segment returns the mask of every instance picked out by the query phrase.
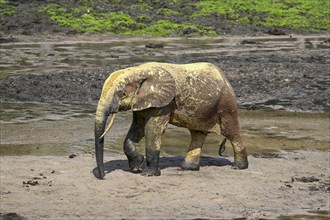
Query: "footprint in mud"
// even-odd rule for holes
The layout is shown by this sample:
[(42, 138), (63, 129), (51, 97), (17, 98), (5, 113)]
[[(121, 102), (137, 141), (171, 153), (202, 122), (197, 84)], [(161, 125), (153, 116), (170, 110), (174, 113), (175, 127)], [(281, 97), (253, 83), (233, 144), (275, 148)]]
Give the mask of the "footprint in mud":
[(293, 177), (291, 178), (291, 182), (301, 182), (306, 183), (315, 182), (319, 182), (320, 180), (321, 179), (316, 178), (313, 176), (309, 177), (300, 177), (302, 178), (297, 177)]
[(292, 176), (291, 181), (288, 181), (284, 182), (284, 185), (289, 188), (290, 188), (294, 187), (295, 183), (301, 183), (305, 185), (299, 185), (299, 190), (319, 191), (330, 191), (330, 182), (328, 181), (323, 181), (318, 178), (314, 177), (315, 176), (312, 176), (308, 177), (293, 177)]
[(23, 181), (23, 187), (35, 186), (39, 185), (39, 181), (35, 180), (29, 180), (27, 181)]
[[(45, 174), (40, 173), (39, 176), (36, 176), (29, 179), (31, 180), (23, 181), (23, 187), (27, 187), (27, 188), (31, 186), (37, 186), (43, 184), (41, 185), (45, 185), (52, 186), (53, 182), (52, 180), (51, 180), (47, 182), (42, 181), (47, 179), (47, 177), (43, 175)], [(53, 169), (51, 172), (52, 174), (56, 172)]]

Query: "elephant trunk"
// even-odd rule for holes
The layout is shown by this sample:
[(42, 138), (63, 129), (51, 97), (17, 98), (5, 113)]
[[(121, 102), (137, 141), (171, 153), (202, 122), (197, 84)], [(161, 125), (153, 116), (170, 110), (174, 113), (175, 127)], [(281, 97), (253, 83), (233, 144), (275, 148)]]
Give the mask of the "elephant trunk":
[(104, 138), (105, 133), (110, 129), (113, 122), (114, 117), (114, 113), (113, 116), (111, 113), (110, 117), (110, 121), (109, 126), (105, 129), (108, 116), (109, 116), (109, 109), (104, 107), (100, 102), (97, 108), (95, 122), (95, 150), (97, 166), (98, 174), (97, 178), (102, 179), (103, 179), (105, 175), (104, 168), (103, 164)]

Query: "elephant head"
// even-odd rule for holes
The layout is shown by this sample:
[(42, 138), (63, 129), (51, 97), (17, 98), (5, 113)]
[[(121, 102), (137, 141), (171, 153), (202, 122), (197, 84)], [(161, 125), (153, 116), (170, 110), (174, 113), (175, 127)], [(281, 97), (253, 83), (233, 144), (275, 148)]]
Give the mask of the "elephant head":
[[(167, 105), (174, 99), (176, 87), (174, 79), (170, 73), (164, 69), (158, 67), (138, 66), (136, 67), (128, 68), (121, 70), (112, 73), (104, 83), (101, 95), (97, 107), (95, 121), (95, 147), (97, 167), (99, 174), (98, 178), (103, 179), (105, 174), (104, 172), (103, 163), (104, 136), (110, 129), (114, 120), (116, 113), (120, 111), (125, 111), (131, 109), (134, 111), (139, 111), (153, 107), (156, 108), (162, 107)], [(106, 129), (106, 124), (108, 117), (110, 118)]]

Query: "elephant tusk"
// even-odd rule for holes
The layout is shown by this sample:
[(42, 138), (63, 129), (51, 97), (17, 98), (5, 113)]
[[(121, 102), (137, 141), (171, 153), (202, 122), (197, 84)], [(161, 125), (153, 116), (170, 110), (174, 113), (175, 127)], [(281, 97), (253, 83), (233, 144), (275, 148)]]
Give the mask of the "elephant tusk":
[(101, 134), (100, 139), (104, 138), (104, 137), (106, 134), (111, 128), (113, 124), (116, 114), (113, 114), (106, 129), (102, 135)]

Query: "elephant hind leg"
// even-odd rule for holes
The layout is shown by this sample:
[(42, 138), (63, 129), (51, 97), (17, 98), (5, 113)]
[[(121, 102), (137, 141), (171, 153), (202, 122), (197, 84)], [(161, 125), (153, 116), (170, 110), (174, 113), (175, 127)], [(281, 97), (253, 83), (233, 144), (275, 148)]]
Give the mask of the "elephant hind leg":
[(202, 149), (207, 133), (199, 131), (190, 130), (191, 136), (191, 141), (190, 146), (188, 150), (187, 154), (181, 166), (182, 169), (185, 170), (199, 170), (200, 166), (199, 164), (200, 162), (200, 157)]
[(219, 112), (220, 123), (221, 133), (224, 137), (230, 141), (233, 148), (234, 154), (234, 161), (232, 164), (232, 168), (237, 169), (244, 169), (248, 168), (247, 152), (242, 140), (240, 133), (238, 117), (237, 111), (236, 109), (234, 110), (223, 110)]

